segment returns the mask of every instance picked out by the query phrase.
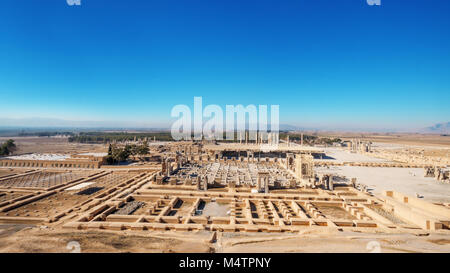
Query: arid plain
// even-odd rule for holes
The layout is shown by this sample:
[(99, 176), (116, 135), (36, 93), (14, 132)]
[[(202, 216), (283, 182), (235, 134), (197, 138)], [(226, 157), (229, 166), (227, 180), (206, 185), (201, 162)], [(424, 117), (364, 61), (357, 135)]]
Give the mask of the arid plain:
[[(0, 158), (0, 252), (187, 252), (450, 252), (450, 183), (449, 179), (450, 153), (450, 136), (413, 134), (381, 135), (333, 133), (318, 135), (319, 138), (340, 138), (338, 142), (330, 144), (309, 143), (302, 139), (282, 138), (276, 149), (263, 140), (253, 142), (243, 139), (235, 143), (189, 142), (176, 142), (137, 137), (128, 141), (97, 144), (69, 142), (67, 137), (16, 137), (0, 138), (0, 142), (13, 138), (18, 149), (11, 156)], [(130, 156), (126, 163), (112, 164), (106, 162), (111, 145), (118, 147), (129, 145), (149, 147), (147, 152)]]

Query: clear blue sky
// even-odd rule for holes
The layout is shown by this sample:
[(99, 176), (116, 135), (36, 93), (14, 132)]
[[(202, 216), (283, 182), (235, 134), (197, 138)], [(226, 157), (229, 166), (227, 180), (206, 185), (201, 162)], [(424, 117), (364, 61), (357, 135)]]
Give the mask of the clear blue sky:
[(280, 122), (285, 124), (337, 128), (416, 128), (450, 120), (450, 0), (382, 0), (381, 6), (368, 6), (365, 0), (297, 0), (291, 1), (267, 0), (147, 0), (81, 0), (81, 6), (68, 6), (65, 0), (3, 0), (0, 9), (0, 118), (56, 118), (74, 120), (137, 122), (156, 124), (170, 122), (170, 111), (175, 104), (193, 104), (193, 96), (202, 96), (204, 104), (256, 104), (280, 104)]

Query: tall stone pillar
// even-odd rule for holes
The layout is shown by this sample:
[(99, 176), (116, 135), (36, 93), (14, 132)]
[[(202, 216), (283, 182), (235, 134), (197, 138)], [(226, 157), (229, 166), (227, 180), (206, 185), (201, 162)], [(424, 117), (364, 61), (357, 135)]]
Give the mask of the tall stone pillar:
[(208, 182), (206, 178), (201, 180), (203, 181), (203, 191), (207, 191), (208, 187)]
[(201, 190), (201, 179), (199, 175), (197, 175), (196, 181), (197, 185), (197, 189), (200, 190)]
[(351, 183), (353, 188), (357, 188), (356, 187), (357, 178), (351, 178)]
[(291, 189), (295, 189), (296, 187), (296, 180), (295, 179), (291, 179), (290, 181), (290, 185), (289, 185)]
[(167, 174), (165, 175), (170, 176), (171, 175), (172, 169), (172, 165), (169, 161), (168, 163)]
[(167, 163), (166, 160), (163, 159), (161, 166), (161, 175), (164, 175), (167, 171), (166, 172), (167, 167)]
[(264, 186), (264, 193), (267, 193), (265, 194), (269, 193), (269, 177), (265, 177), (264, 180), (265, 185)]

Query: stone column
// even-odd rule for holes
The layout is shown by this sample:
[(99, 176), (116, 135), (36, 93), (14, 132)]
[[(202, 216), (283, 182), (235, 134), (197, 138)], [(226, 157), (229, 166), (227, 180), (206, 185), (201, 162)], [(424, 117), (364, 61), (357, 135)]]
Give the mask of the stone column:
[(290, 187), (291, 189), (295, 189), (296, 187), (296, 180), (295, 179), (291, 179), (290, 182)]
[(203, 190), (206, 191), (207, 191), (208, 187), (208, 182), (206, 178), (202, 180), (203, 182)]
[(351, 183), (354, 188), (356, 188), (356, 186), (357, 178), (351, 178)]
[(168, 163), (167, 174), (165, 175), (170, 176), (171, 175), (172, 169), (172, 165), (169, 161)]
[(264, 180), (265, 186), (264, 184), (265, 188), (264, 186), (264, 191), (266, 194), (269, 193), (269, 177), (265, 177)]
[(201, 190), (201, 179), (199, 175), (198, 174), (196, 179), (197, 185), (197, 189), (200, 190)]

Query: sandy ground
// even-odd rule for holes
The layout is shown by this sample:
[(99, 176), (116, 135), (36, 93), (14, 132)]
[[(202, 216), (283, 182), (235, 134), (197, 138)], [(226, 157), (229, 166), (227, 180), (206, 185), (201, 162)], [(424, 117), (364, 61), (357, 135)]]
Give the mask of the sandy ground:
[(164, 252), (211, 252), (209, 243), (207, 242), (210, 237), (210, 233), (200, 232), (187, 234), (182, 232), (164, 233), (138, 233), (130, 231), (115, 232), (103, 231), (70, 231), (55, 229), (45, 226), (5, 225), (0, 225), (0, 253), (11, 252), (42, 253), (63, 253), (75, 251), (86, 252)]
[(43, 137), (0, 137), (0, 143), (5, 141), (8, 139), (14, 139), (17, 147), (17, 151), (13, 154), (40, 153), (71, 153), (94, 152), (103, 152), (107, 151), (107, 147), (103, 145), (99, 144), (91, 144), (69, 143), (67, 138)]
[(327, 157), (321, 160), (328, 160), (334, 162), (340, 162), (338, 163), (345, 162), (390, 162), (388, 161), (383, 159), (372, 157), (365, 155), (357, 153), (352, 153), (348, 151), (341, 148), (326, 147), (328, 148), (323, 148), (324, 151)]
[(344, 140), (349, 140), (357, 138), (367, 141), (386, 143), (400, 144), (417, 145), (423, 146), (434, 145), (444, 147), (450, 147), (450, 136), (444, 136), (436, 134), (384, 134), (386, 135), (379, 134), (343, 133), (332, 133), (328, 134), (322, 134), (325, 136), (338, 137)]
[(315, 170), (319, 173), (331, 173), (345, 176), (349, 178), (357, 177), (357, 182), (367, 185), (372, 192), (376, 194), (380, 194), (386, 190), (394, 190), (410, 196), (416, 196), (416, 193), (424, 197), (424, 200), (435, 202), (450, 202), (450, 184), (438, 181), (433, 178), (423, 176), (424, 169), (418, 168), (389, 168), (367, 167), (345, 166), (334, 166), (332, 167), (316, 167)]
[(365, 233), (350, 231), (340, 231), (323, 228), (309, 228), (299, 234), (283, 233), (219, 233), (218, 238), (215, 242), (209, 242), (212, 232), (205, 231), (197, 232), (141, 232), (123, 231), (119, 232), (107, 231), (67, 231), (44, 226), (10, 225), (0, 225), (0, 252), (23, 252), (32, 253), (53, 252), (62, 253), (75, 251), (86, 252), (196, 252), (231, 252), (235, 253), (244, 252), (327, 252), (336, 253), (343, 252), (347, 253), (354, 252), (360, 253), (375, 252), (398, 252), (402, 253), (425, 252), (450, 252), (450, 233), (443, 233), (394, 234), (376, 233)]
[(230, 234), (232, 238), (227, 238), (226, 234), (223, 235), (221, 241), (223, 252), (302, 252), (325, 253), (344, 253), (393, 252), (400, 253), (427, 252), (442, 252), (446, 253), (450, 252), (450, 235), (437, 234), (418, 236), (410, 234), (368, 234), (356, 232), (348, 232), (330, 231), (325, 229), (316, 232), (312, 231), (302, 234), (293, 235), (283, 234), (276, 235), (268, 234), (254, 234), (239, 238), (240, 235)]
[(216, 202), (207, 202), (203, 210), (202, 216), (220, 217), (224, 217), (228, 216), (227, 213), (230, 209), (228, 205), (222, 204), (220, 204)]
[[(345, 176), (350, 179), (356, 177), (358, 182), (367, 185), (374, 194), (380, 194), (386, 190), (393, 190), (398, 191), (410, 196), (416, 196), (417, 193), (426, 200), (434, 202), (450, 202), (450, 184), (438, 181), (430, 177), (424, 177), (424, 169), (420, 168), (392, 168), (370, 167), (346, 166), (334, 166), (330, 167), (315, 167), (316, 173), (332, 173), (338, 175)], [(328, 147), (324, 148), (326, 155), (331, 159), (325, 159), (334, 162), (388, 162), (388, 161), (366, 155), (356, 153), (352, 153), (341, 148)], [(412, 147), (417, 148), (418, 146), (407, 145), (387, 143), (376, 143), (374, 147), (381, 148), (410, 148)], [(446, 151), (446, 148), (440, 148), (439, 151)]]
[(424, 156), (439, 157), (450, 157), (450, 147), (445, 147), (442, 145), (433, 145), (429, 144), (415, 145), (411, 145), (392, 143), (388, 143), (372, 142), (372, 150), (379, 150), (403, 152), (407, 150), (410, 152), (422, 152)]

